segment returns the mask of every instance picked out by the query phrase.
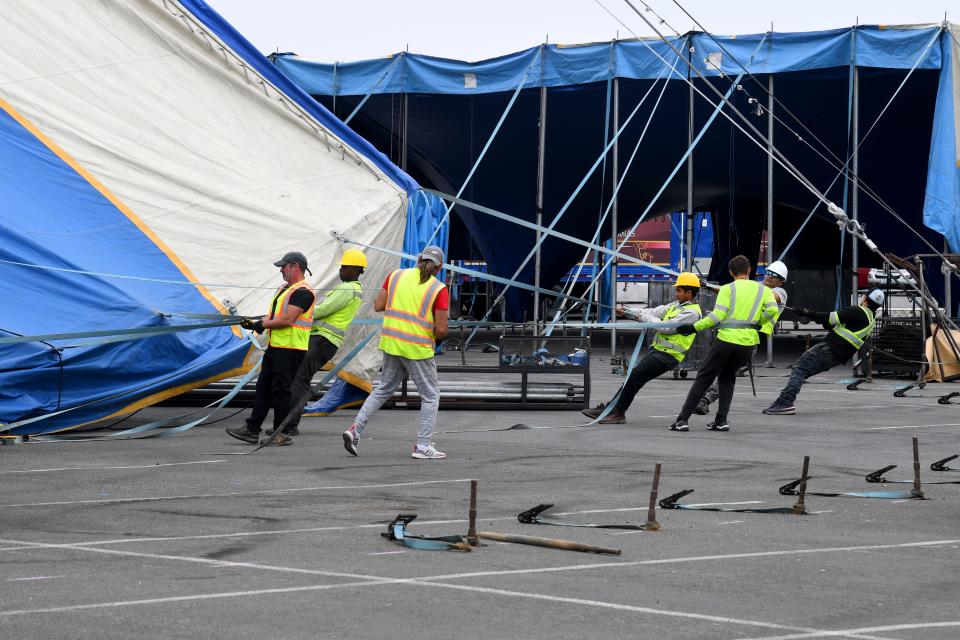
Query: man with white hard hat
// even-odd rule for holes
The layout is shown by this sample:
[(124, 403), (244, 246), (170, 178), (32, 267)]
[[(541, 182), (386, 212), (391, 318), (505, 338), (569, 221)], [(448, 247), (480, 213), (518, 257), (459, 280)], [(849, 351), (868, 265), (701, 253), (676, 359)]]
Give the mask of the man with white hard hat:
[(776, 401), (762, 413), (770, 415), (791, 415), (796, 413), (794, 402), (805, 380), (810, 377), (845, 362), (861, 348), (874, 327), (876, 310), (882, 307), (885, 297), (881, 289), (874, 289), (864, 296), (859, 304), (847, 307), (838, 312), (820, 312), (803, 309), (798, 310), (798, 315), (820, 323), (829, 332), (825, 340), (805, 351), (793, 365), (789, 380)]

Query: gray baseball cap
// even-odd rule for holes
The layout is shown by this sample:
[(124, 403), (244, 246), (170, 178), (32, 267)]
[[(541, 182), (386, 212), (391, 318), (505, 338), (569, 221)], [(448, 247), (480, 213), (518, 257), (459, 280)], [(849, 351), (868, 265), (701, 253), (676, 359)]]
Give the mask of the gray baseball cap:
[(437, 266), (441, 266), (444, 261), (444, 252), (440, 247), (433, 245), (429, 245), (424, 248), (419, 257), (419, 260), (428, 260), (432, 262)]
[(303, 270), (311, 275), (313, 274), (307, 267), (308, 264), (305, 255), (300, 252), (295, 251), (286, 253), (280, 260), (274, 262), (274, 266), (281, 267), (289, 263), (293, 263), (298, 264), (301, 268)]

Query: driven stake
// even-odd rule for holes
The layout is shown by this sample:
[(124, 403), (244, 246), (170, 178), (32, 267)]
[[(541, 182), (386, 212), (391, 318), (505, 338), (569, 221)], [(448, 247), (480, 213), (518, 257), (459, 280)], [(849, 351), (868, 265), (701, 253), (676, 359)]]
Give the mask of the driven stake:
[(647, 521), (644, 525), (644, 529), (652, 531), (660, 530), (660, 525), (656, 519), (656, 508), (659, 482), (661, 471), (661, 463), (656, 463), (650, 496)]
[(806, 514), (805, 505), (804, 503), (809, 464), (809, 456), (804, 456), (802, 468), (802, 472), (800, 482), (798, 500), (791, 510), (796, 514), (801, 515)]
[(477, 498), (477, 480), (470, 480), (470, 500), (468, 516), (469, 522), (467, 536), (467, 542), (472, 546), (476, 546), (480, 543), (476, 532)]
[(913, 493), (915, 497), (923, 498), (924, 496), (921, 486), (920, 473), (920, 468), (918, 444), (918, 437), (914, 435), (912, 439), (913, 449), (914, 477)]

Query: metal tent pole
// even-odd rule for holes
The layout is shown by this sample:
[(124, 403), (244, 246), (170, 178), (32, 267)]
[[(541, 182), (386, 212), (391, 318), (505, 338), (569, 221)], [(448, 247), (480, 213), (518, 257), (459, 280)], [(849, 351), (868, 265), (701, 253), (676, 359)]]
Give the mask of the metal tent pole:
[[(693, 170), (694, 154), (691, 148), (687, 161), (687, 206), (685, 228), (686, 237), (684, 243), (686, 254), (686, 271), (693, 271), (693, 219), (694, 215), (693, 208)], [(694, 93), (693, 82), (691, 78), (688, 94), (688, 148), (693, 147), (694, 127)], [(679, 266), (683, 269), (683, 260)], [(692, 53), (688, 54), (692, 57)]]
[[(944, 272), (944, 290), (945, 314), (947, 318), (953, 317), (952, 302), (952, 292), (951, 287), (953, 274), (950, 272)], [(947, 255), (950, 251), (949, 244), (945, 237), (944, 242), (944, 248), (943, 253)]]
[[(539, 124), (538, 166), (537, 177), (536, 214), (536, 225), (542, 226), (543, 207), (546, 133), (547, 101), (547, 89), (543, 81), (543, 73), (545, 45), (541, 49), (541, 80)], [(534, 283), (535, 287), (540, 288), (541, 260), (541, 232), (538, 228), (536, 232), (536, 243)], [(533, 317), (535, 334), (539, 332), (539, 312), (540, 300), (538, 291), (534, 291), (534, 300)]]
[[(611, 209), (611, 231), (612, 245), (615, 249), (618, 245), (618, 192), (616, 188), (619, 180), (618, 163), (619, 135), (615, 139), (612, 151), (612, 177), (613, 199)], [(611, 314), (611, 322), (616, 323), (617, 319), (616, 313), (617, 301), (617, 258), (609, 255), (612, 287), (610, 303), (613, 310)], [(619, 131), (619, 78), (613, 78), (613, 131)], [(610, 349), (611, 358), (616, 356), (616, 345), (617, 331), (615, 325), (611, 329), (611, 345)]]
[(401, 137), (400, 160), (400, 167), (405, 173), (407, 170), (408, 148), (408, 120), (409, 98), (408, 93), (402, 94), (401, 109), (401, 120), (400, 133)]
[[(768, 76), (768, 142), (767, 165), (767, 202), (766, 263), (768, 267), (773, 260), (773, 217), (774, 199), (773, 180), (774, 158), (773, 154), (774, 124), (774, 82), (773, 73)], [(773, 333), (767, 336), (767, 366), (773, 367)]]
[[(852, 168), (851, 218), (856, 221), (858, 217), (859, 207), (859, 168), (859, 68), (855, 66), (854, 71), (852, 99), (852, 135), (853, 139)], [(856, 306), (858, 297), (858, 282), (859, 250), (858, 243), (855, 239), (852, 243), (851, 259), (852, 267), (851, 292), (851, 304)]]

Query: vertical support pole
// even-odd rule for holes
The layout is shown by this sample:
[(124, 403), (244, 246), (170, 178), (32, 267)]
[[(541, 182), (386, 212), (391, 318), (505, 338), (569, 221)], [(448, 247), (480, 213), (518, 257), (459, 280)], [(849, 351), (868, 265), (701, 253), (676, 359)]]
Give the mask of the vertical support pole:
[[(767, 157), (767, 222), (766, 237), (767, 241), (766, 252), (766, 264), (769, 266), (773, 260), (773, 219), (774, 197), (773, 181), (774, 173), (773, 145), (774, 139), (774, 80), (772, 72), (768, 78), (768, 119), (767, 136), (768, 140)], [(767, 338), (767, 367), (773, 367), (773, 337), (772, 332)]]
[(922, 489), (920, 477), (920, 467), (918, 445), (918, 437), (913, 435), (912, 439), (914, 472), (913, 495), (917, 498), (923, 498), (924, 496)]
[(477, 546), (479, 541), (476, 529), (477, 503), (477, 480), (470, 480), (470, 499), (468, 515), (468, 523), (467, 542), (472, 546)]
[[(613, 249), (617, 250), (618, 226), (618, 193), (616, 189), (619, 179), (618, 163), (619, 159), (619, 135), (614, 141), (612, 152), (612, 187), (614, 191), (612, 195), (611, 218), (611, 236)], [(610, 269), (612, 286), (610, 299), (611, 311), (611, 322), (617, 323), (616, 309), (617, 303), (617, 258), (613, 256), (607, 256), (611, 263)], [(619, 78), (613, 78), (613, 132), (619, 132)], [(617, 328), (613, 325), (611, 332), (610, 354), (611, 358), (616, 357), (616, 348)]]
[(661, 528), (656, 519), (656, 508), (659, 483), (661, 472), (661, 463), (656, 463), (652, 485), (650, 495), (647, 519), (643, 529), (655, 531)]
[[(952, 291), (951, 287), (953, 274), (949, 271), (944, 274), (944, 286), (945, 314), (948, 320), (955, 315), (952, 308)], [(943, 253), (947, 255), (950, 251), (949, 243), (944, 238), (944, 246)]]
[[(851, 215), (852, 220), (858, 220), (859, 198), (859, 68), (855, 66), (854, 71), (852, 99), (852, 145), (853, 149), (852, 156), (852, 166)], [(856, 305), (858, 296), (858, 280), (857, 273), (859, 265), (859, 248), (858, 241), (855, 237), (851, 243), (852, 280), (851, 287), (851, 305)]]
[(403, 93), (401, 101), (401, 121), (400, 132), (401, 136), (400, 145), (400, 168), (405, 172), (407, 171), (408, 151), (408, 120), (409, 98), (408, 93)]
[(805, 505), (805, 495), (809, 466), (809, 456), (804, 456), (800, 482), (798, 499), (792, 509), (795, 514), (801, 515), (806, 514)]
[[(694, 217), (693, 190), (694, 153), (692, 149), (687, 159), (687, 204), (684, 242), (686, 257), (685, 270), (681, 260), (681, 270), (692, 271), (694, 262), (693, 253), (693, 223)], [(694, 128), (694, 97), (693, 78), (690, 80), (688, 94), (688, 148), (693, 146)], [(692, 51), (688, 54), (692, 60)]]
[[(539, 125), (538, 163), (536, 207), (536, 224), (542, 227), (543, 217), (545, 156), (546, 134), (547, 100), (547, 89), (543, 81), (544, 60), (546, 52), (546, 45), (541, 45), (541, 79)], [(541, 232), (538, 228), (536, 232), (537, 249), (535, 255), (535, 263), (534, 284), (536, 288), (540, 289), (541, 257)], [(539, 333), (539, 327), (540, 299), (538, 291), (534, 291), (534, 306), (533, 311), (534, 333)]]

